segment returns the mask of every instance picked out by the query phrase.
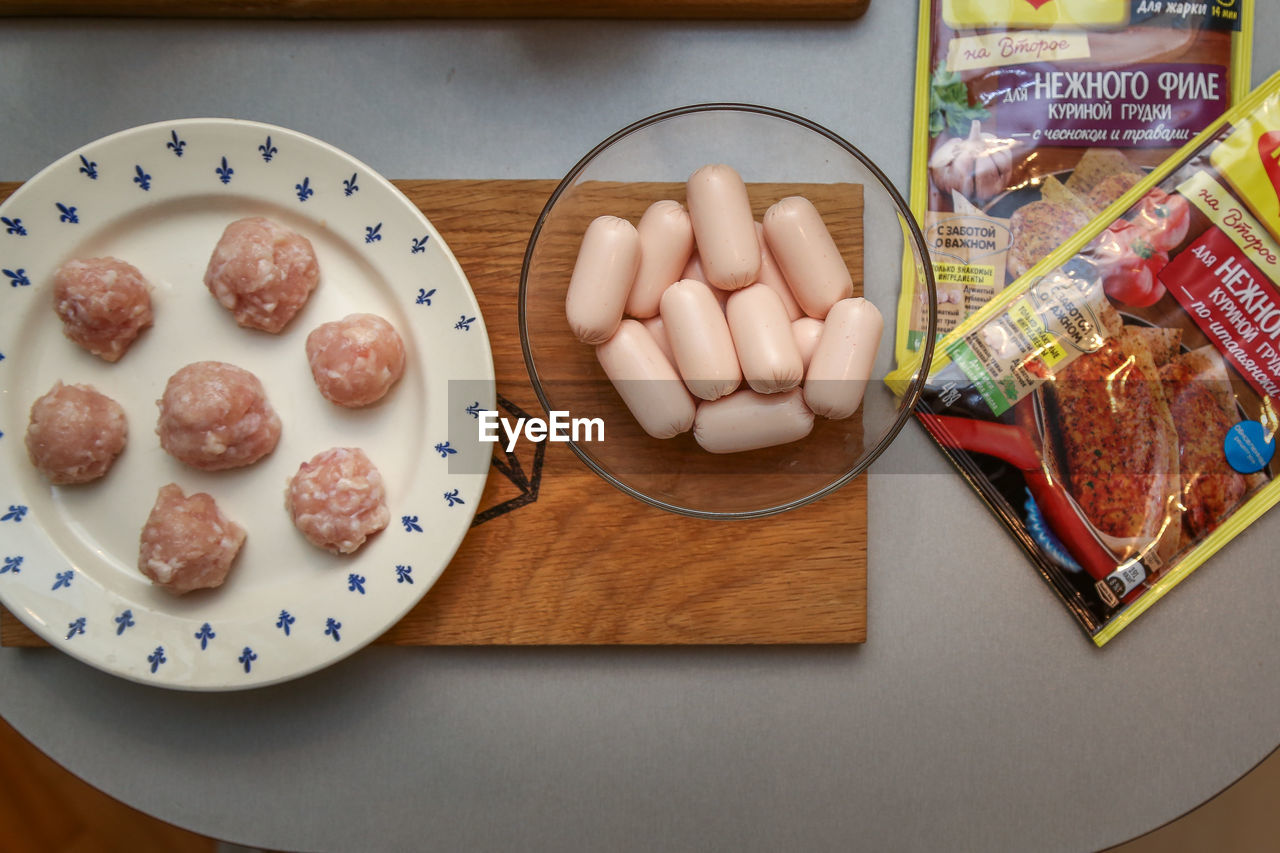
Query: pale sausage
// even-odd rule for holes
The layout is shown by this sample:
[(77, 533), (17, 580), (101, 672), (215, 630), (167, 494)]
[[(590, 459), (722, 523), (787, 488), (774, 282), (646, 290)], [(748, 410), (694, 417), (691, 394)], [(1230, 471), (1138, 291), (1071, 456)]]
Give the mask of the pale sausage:
[(639, 232), (628, 221), (612, 216), (601, 216), (592, 221), (584, 234), (566, 296), (566, 316), (574, 334), (582, 343), (597, 344), (605, 342), (613, 335), (619, 325), (640, 260)]
[(669, 286), (680, 279), (693, 249), (693, 233), (689, 215), (680, 203), (672, 200), (662, 200), (650, 205), (641, 218), (637, 227), (640, 246), (639, 266), (626, 305), (626, 314), (641, 319), (656, 316), (662, 292)]
[(691, 254), (680, 277), (682, 279), (693, 279), (707, 283), (706, 274), (702, 266), (699, 254), (696, 247)]
[(667, 360), (648, 331), (636, 320), (624, 319), (613, 337), (595, 349), (598, 361), (642, 429), (654, 438), (670, 438), (691, 428), (695, 414), (695, 403), (675, 369)]
[(728, 324), (710, 287), (702, 282), (686, 279), (674, 284), (664, 292), (660, 305), (661, 314), (678, 369), (690, 391), (697, 397), (706, 400), (714, 400), (733, 392), (740, 384), (742, 376)]
[(787, 311), (789, 319), (793, 321), (801, 317), (805, 316), (776, 262), (764, 236), (763, 224), (756, 222), (757, 237), (761, 247), (761, 263), (757, 280), (767, 285), (779, 295)]
[(882, 315), (871, 302), (859, 297), (839, 301), (831, 309), (810, 363), (804, 387), (804, 400), (815, 414), (834, 419), (850, 417), (859, 407), (871, 375), (883, 327)]
[(765, 238), (774, 257), (801, 308), (811, 317), (824, 319), (833, 304), (852, 295), (852, 280), (846, 264), (816, 208), (805, 197), (793, 196), (778, 201), (765, 214), (763, 223)]
[(726, 316), (744, 377), (752, 389), (762, 394), (771, 394), (788, 390), (800, 384), (804, 375), (804, 366), (793, 336), (789, 319), (781, 298), (766, 284), (758, 283), (730, 294)]
[(653, 338), (664, 355), (674, 369), (675, 359), (661, 316), (656, 316), (640, 321)]
[(809, 434), (814, 424), (814, 416), (804, 404), (800, 389), (765, 396), (746, 388), (719, 400), (699, 404), (694, 426), (694, 437), (702, 448), (713, 453), (732, 453), (758, 449), (800, 440)]
[(756, 282), (761, 260), (761, 255), (746, 187), (738, 173), (728, 165), (707, 165), (695, 171), (688, 180), (686, 198), (702, 266), (708, 278), (707, 283), (728, 291), (737, 290)]
[(721, 305), (721, 312), (728, 303), (728, 292), (709, 283), (707, 279), (707, 270), (703, 270), (703, 263), (698, 256), (698, 251), (695, 247), (694, 254), (689, 256), (689, 263), (685, 264), (685, 272), (680, 275), (681, 279), (690, 278), (705, 284), (709, 284), (712, 289), (712, 294)]
[(824, 325), (823, 321), (805, 316), (795, 320), (791, 324), (791, 330), (805, 369), (807, 371), (814, 351), (823, 331)]

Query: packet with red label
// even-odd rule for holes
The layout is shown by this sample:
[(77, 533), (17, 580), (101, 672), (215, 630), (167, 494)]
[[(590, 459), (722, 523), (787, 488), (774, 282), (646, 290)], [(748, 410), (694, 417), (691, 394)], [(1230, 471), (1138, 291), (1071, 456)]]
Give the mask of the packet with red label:
[[(1280, 499), (1280, 463), (1274, 455), (1280, 405), (1280, 77), (1279, 73), (1130, 189), (1112, 206), (942, 340), (917, 414), (921, 422), (1023, 546), (1041, 573), (1100, 646)], [(919, 368), (908, 365), (889, 378), (892, 384)]]
[[(911, 202), (930, 248), (937, 285), (937, 331), (945, 335), (1112, 203), (1155, 166), (1164, 161), (1247, 93), (1253, 1), (1165, 2), (1153, 0), (921, 0), (920, 11)], [(906, 273), (897, 316), (897, 358), (903, 364), (920, 350), (928, 316), (927, 294), (912, 286), (915, 277)], [(1151, 253), (1127, 240), (1116, 242), (1125, 266), (1139, 280), (1160, 260), (1158, 246)], [(1123, 283), (1129, 289), (1143, 286), (1140, 280)]]

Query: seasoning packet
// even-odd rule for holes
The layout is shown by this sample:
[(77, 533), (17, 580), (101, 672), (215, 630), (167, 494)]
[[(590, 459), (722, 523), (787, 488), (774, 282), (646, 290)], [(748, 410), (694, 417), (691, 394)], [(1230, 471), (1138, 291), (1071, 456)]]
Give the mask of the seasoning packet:
[[(1253, 0), (920, 0), (911, 203), (929, 244), (936, 275), (939, 338), (990, 300), (1115, 201), (1150, 169), (1165, 160), (1248, 92)], [(926, 292), (911, 285), (916, 277), (904, 273), (897, 320), (896, 355), (901, 365), (920, 349), (927, 318)]]
[[(1122, 195), (1116, 203), (942, 340), (915, 415), (1023, 547), (1038, 570), (1100, 647), (1280, 499), (1280, 465), (1274, 457), (1280, 398), (1280, 79), (1279, 73)], [(919, 365), (891, 373), (890, 385), (906, 381)]]

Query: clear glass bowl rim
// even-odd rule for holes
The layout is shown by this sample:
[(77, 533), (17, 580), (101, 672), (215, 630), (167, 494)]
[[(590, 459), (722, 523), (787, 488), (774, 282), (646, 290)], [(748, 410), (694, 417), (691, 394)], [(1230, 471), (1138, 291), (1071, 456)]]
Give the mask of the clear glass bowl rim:
[[(606, 482), (628, 495), (657, 508), (683, 516), (711, 520), (753, 519), (774, 515), (812, 503), (842, 488), (861, 474), (888, 448), (910, 417), (923, 390), (935, 345), (937, 318), (935, 277), (925, 238), (908, 204), (882, 170), (861, 151), (838, 134), (813, 121), (778, 108), (746, 103), (725, 102), (692, 104), (666, 110), (641, 119), (619, 130), (598, 144), (579, 160), (555, 188), (536, 220), (528, 242), (521, 269), (518, 294), (518, 322), (522, 354), (533, 389), (545, 412), (550, 413), (551, 405), (542, 386), (531, 350), (526, 307), (528, 279), (534, 249), (547, 218), (561, 196), (597, 156), (617, 142), (643, 129), (673, 118), (696, 113), (725, 111), (757, 114), (791, 123), (823, 136), (858, 160), (877, 180), (894, 204), (911, 240), (915, 245), (927, 292), (928, 318), (917, 370), (908, 384), (895, 419), (873, 447), (840, 477), (809, 494), (777, 505), (742, 511), (707, 511), (670, 503), (635, 489), (608, 472), (574, 441), (567, 442), (576, 456)], [(890, 321), (888, 332), (896, 325)], [(891, 309), (896, 316), (897, 304)]]

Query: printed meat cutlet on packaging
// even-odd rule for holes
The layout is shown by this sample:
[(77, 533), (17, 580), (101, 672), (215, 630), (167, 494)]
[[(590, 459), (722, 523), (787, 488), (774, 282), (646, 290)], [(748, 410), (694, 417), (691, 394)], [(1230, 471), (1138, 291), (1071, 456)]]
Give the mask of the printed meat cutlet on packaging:
[[(953, 463), (1023, 547), (1040, 573), (1098, 646), (1104, 644), (1280, 499), (1275, 437), (1280, 428), (1280, 153), (1280, 78), (1279, 73), (1138, 182), (1124, 196), (941, 340), (916, 415)], [(1099, 178), (1102, 157), (1088, 161), (1090, 179), (1063, 190), (1084, 198), (1120, 172)], [(909, 363), (888, 378), (897, 387), (922, 366)]]

